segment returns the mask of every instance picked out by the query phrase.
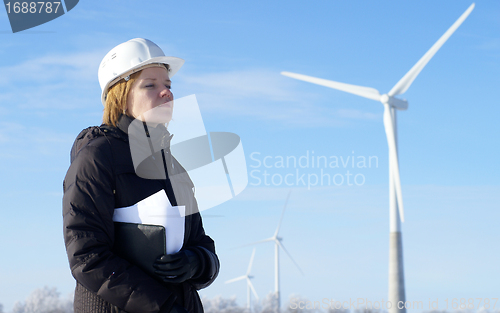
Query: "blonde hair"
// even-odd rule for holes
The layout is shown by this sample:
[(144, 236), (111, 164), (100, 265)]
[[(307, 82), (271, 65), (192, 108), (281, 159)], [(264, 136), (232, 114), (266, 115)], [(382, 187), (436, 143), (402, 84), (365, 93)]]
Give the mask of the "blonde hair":
[(124, 114), (127, 108), (127, 97), (132, 86), (139, 76), (140, 75), (140, 71), (130, 75), (130, 79), (127, 81), (123, 80), (123, 79), (111, 87), (108, 91), (106, 98), (105, 106), (103, 114), (103, 123), (107, 125), (116, 127), (119, 118), (121, 114)]
[(107, 125), (116, 127), (121, 114), (126, 114), (127, 104), (127, 98), (130, 91), (134, 83), (138, 78), (143, 69), (150, 67), (161, 67), (166, 68), (168, 72), (170, 67), (166, 64), (153, 63), (140, 68), (135, 72), (129, 76), (129, 80), (121, 80), (111, 87), (109, 89), (106, 98), (105, 106), (103, 114), (103, 123)]

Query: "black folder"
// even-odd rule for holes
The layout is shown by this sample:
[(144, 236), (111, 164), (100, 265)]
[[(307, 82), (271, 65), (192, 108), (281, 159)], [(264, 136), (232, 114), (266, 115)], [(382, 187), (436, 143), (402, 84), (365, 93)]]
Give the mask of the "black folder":
[(113, 250), (115, 254), (127, 260), (131, 263), (137, 266), (154, 277), (156, 276), (154, 273), (155, 269), (153, 265), (156, 259), (160, 256), (166, 254), (166, 236), (165, 227), (158, 225), (152, 225), (128, 223), (118, 222), (114, 222), (115, 230), (115, 241)]

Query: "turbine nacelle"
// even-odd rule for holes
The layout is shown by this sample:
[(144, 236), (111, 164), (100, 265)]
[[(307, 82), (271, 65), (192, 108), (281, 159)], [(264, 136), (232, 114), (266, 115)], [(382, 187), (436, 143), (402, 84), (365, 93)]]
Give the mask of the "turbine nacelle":
[(384, 104), (389, 104), (390, 106), (400, 110), (407, 110), (408, 106), (408, 101), (405, 99), (400, 99), (393, 96), (389, 96), (388, 94), (384, 94), (380, 96), (380, 102), (382, 102)]

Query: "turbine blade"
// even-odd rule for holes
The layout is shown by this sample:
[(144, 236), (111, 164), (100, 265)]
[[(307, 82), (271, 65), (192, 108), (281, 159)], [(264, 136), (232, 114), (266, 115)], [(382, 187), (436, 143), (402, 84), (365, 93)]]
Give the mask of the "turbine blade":
[(277, 240), (276, 242), (278, 243), (278, 244), (285, 252), (296, 266), (303, 275), (304, 275), (303, 271), (301, 269), (294, 259), (292, 257), (288, 251), (286, 249), (281, 242)]
[(278, 226), (273, 237), (276, 238), (278, 234), (282, 221), (287, 204), (291, 193), (291, 190), (290, 190), (285, 201), (285, 204), (283, 208), (281, 216), (279, 221)]
[(231, 249), (236, 249), (244, 247), (253, 245), (258, 244), (265, 242), (273, 241), (274, 239), (274, 237), (270, 238), (268, 238), (263, 240), (251, 243), (243, 245), (233, 248)]
[(318, 78), (313, 77), (305, 75), (288, 72), (281, 72), (282, 75), (308, 82), (315, 84), (320, 85), (339, 90), (360, 96), (373, 100), (380, 101), (380, 95), (379, 91), (373, 88), (342, 83), (324, 79)]
[(253, 284), (252, 284), (250, 279), (247, 278), (247, 283), (250, 287), (252, 291), (256, 298), (256, 299), (260, 299), (259, 298), (254, 288)]
[(455, 22), (438, 40), (423, 56), (400, 80), (390, 91), (387, 95), (392, 96), (402, 94), (408, 89), (414, 80), (429, 61), (434, 55), (463, 22), (468, 16), (474, 8), (475, 4), (473, 2), (469, 7)]
[(392, 169), (391, 173), (393, 173), (394, 184), (396, 195), (397, 203), (399, 211), (401, 221), (404, 222), (404, 212), (401, 186), (399, 168), (398, 158), (397, 151), (393, 121), (389, 105), (386, 103), (384, 103), (384, 124), (387, 138), (388, 142), (390, 158), (391, 161), (389, 165)]
[(247, 278), (246, 274), (245, 276), (241, 276), (227, 281), (225, 282), (226, 284), (234, 282), (245, 279), (246, 278)]
[(246, 275), (249, 275), (253, 262), (256, 249), (254, 247), (249, 264)]

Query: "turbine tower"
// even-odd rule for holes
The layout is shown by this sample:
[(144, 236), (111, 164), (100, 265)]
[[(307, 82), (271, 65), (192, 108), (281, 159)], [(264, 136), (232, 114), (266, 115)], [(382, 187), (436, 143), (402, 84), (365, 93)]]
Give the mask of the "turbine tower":
[(254, 248), (252, 253), (247, 271), (245, 275), (229, 280), (225, 282), (226, 284), (241, 280), (246, 279), (247, 285), (247, 306), (248, 312), (251, 312), (251, 295), (250, 290), (252, 291), (256, 298), (258, 300), (258, 296), (251, 281), (252, 277), (254, 276), (250, 276), (250, 273), (255, 253), (255, 248)]
[(274, 234), (272, 237), (256, 242), (245, 245), (243, 246), (248, 246), (270, 241), (275, 243), (275, 256), (274, 260), (275, 270), (275, 293), (277, 304), (276, 308), (276, 312), (279, 312), (280, 308), (280, 288), (279, 254), (279, 248), (281, 247), (283, 250), (289, 257), (301, 273), (303, 274), (303, 272), (287, 250), (286, 249), (281, 242), (283, 238), (278, 236), (280, 227), (283, 219), (284, 214), (288, 201), (291, 192), (289, 192), (286, 199), (278, 225)]
[(389, 300), (392, 305), (388, 313), (406, 313), (405, 305), (405, 292), (401, 226), (400, 221), (404, 223), (404, 213), (398, 160), (396, 114), (398, 110), (406, 110), (408, 106), (408, 101), (394, 97), (403, 93), (408, 89), (420, 72), (434, 55), (470, 14), (476, 4), (472, 3), (469, 7), (423, 56), (396, 84), (387, 94), (380, 95), (379, 91), (373, 88), (347, 84), (313, 77), (284, 71), (280, 74), (293, 78), (343, 91), (381, 102), (384, 107), (383, 119), (389, 150), (389, 182), (390, 216), (389, 275)]

